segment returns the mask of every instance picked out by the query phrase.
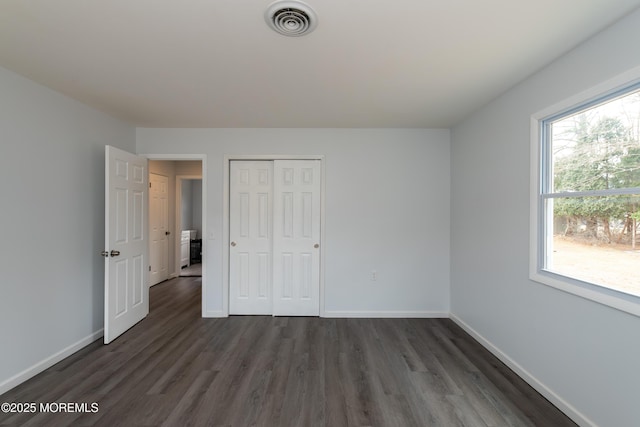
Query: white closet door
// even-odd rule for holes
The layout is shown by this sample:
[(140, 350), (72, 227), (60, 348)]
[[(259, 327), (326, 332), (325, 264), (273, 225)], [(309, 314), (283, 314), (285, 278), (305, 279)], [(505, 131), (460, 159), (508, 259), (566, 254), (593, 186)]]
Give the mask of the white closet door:
[(230, 166), (230, 207), (229, 292), (229, 314), (272, 314), (272, 227), (273, 161), (231, 161)]
[(273, 314), (292, 316), (319, 316), (320, 226), (320, 207), (321, 193), (320, 160), (275, 160), (274, 165), (274, 191), (273, 292)]

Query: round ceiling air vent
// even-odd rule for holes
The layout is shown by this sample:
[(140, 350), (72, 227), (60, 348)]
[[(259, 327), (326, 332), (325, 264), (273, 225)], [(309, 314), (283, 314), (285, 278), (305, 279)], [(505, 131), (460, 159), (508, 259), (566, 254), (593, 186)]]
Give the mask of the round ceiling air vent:
[(265, 13), (265, 19), (268, 25), (275, 31), (283, 35), (293, 37), (297, 37), (305, 35), (313, 31), (317, 25), (317, 16), (311, 7), (304, 3), (299, 1), (276, 1), (269, 6)]

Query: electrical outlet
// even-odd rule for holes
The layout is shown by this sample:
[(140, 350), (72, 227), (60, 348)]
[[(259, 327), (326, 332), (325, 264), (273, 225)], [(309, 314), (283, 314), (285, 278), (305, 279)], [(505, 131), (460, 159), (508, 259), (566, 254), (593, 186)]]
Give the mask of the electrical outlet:
[(371, 281), (377, 281), (378, 275), (377, 271), (376, 270), (372, 270), (371, 272), (371, 276), (370, 277)]

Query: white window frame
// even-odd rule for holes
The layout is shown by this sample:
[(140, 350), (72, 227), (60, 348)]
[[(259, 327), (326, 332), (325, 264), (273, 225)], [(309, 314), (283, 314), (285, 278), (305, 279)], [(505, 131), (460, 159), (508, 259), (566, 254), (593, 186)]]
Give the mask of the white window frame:
[[(544, 262), (545, 224), (549, 219), (545, 217), (544, 203), (546, 198), (544, 194), (547, 179), (545, 175), (546, 167), (551, 161), (545, 141), (543, 140), (545, 131), (544, 126), (545, 121), (585, 109), (592, 105), (597, 105), (606, 99), (628, 91), (632, 87), (640, 84), (640, 67), (637, 67), (541, 111), (531, 116), (530, 156), (530, 257), (529, 276), (531, 280), (608, 306), (640, 317), (640, 297), (628, 294), (542, 269)], [(597, 191), (587, 195), (600, 195)], [(639, 190), (633, 194), (640, 194)]]

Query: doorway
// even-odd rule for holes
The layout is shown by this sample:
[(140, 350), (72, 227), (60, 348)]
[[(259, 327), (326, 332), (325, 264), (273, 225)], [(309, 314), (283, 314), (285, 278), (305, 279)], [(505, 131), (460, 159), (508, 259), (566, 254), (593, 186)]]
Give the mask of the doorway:
[(199, 175), (176, 175), (176, 222), (180, 231), (180, 245), (178, 263), (180, 277), (202, 277), (202, 244), (203, 240), (202, 227), (202, 180)]
[[(204, 276), (203, 238), (205, 231), (205, 194), (206, 182), (203, 178), (204, 174), (204, 155), (197, 158), (190, 156), (182, 158), (178, 156), (146, 156), (149, 160), (149, 174), (151, 183), (150, 202), (154, 193), (151, 178), (155, 179), (159, 177), (166, 182), (166, 193), (167, 209), (161, 214), (154, 212), (154, 207), (157, 207), (158, 203), (150, 204), (149, 214), (150, 218), (166, 216), (166, 236), (158, 236), (165, 237), (167, 251), (166, 249), (168, 279), (180, 276), (182, 270), (181, 255), (181, 249), (183, 230), (192, 231), (187, 237), (188, 262), (192, 263), (190, 252), (193, 243), (197, 240), (198, 247), (197, 252), (198, 257), (192, 259), (198, 263), (197, 276)], [(188, 228), (183, 227), (182, 218), (182, 183), (185, 178), (199, 183), (190, 187), (190, 196), (187, 201), (196, 199), (197, 203), (188, 207)], [(194, 218), (197, 218), (196, 226), (192, 226)], [(150, 236), (156, 232), (150, 227)], [(155, 271), (156, 267), (151, 265), (151, 271)], [(150, 285), (156, 284), (150, 280)]]

